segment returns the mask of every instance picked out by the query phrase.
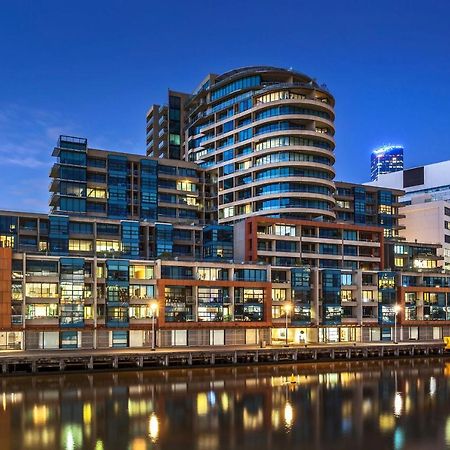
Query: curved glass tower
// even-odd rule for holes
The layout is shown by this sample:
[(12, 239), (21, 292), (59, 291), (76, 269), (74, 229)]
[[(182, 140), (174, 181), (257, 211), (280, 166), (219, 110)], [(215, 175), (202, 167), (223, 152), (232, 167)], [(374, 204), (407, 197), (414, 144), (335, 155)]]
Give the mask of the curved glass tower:
[(184, 157), (206, 169), (209, 179), (210, 192), (205, 193), (207, 219), (222, 223), (232, 223), (250, 216), (261, 215), (279, 218), (320, 219), (326, 221), (335, 220), (333, 192), (334, 188), (334, 98), (326, 88), (317, 84), (312, 78), (294, 71), (272, 67), (261, 66), (237, 69), (220, 75), (209, 75), (186, 103), (187, 125), (184, 148)]
[(404, 148), (400, 145), (384, 145), (372, 151), (371, 156), (371, 181), (376, 181), (380, 175), (399, 171), (403, 170), (403, 158)]

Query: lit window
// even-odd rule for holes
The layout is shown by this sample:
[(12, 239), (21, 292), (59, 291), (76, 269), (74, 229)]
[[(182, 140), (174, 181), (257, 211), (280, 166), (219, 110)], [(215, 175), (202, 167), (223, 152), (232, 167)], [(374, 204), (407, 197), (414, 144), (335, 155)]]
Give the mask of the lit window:
[(403, 258), (395, 258), (394, 261), (394, 265), (397, 267), (403, 267), (404, 263), (404, 262)]
[(352, 292), (351, 290), (342, 290), (341, 293), (341, 299), (343, 302), (348, 301), (353, 301), (353, 297)]

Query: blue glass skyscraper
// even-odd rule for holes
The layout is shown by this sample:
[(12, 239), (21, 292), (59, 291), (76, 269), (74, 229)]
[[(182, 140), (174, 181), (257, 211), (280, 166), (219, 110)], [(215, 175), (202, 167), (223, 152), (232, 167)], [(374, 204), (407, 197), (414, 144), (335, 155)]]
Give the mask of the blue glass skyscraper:
[(371, 158), (371, 180), (373, 181), (377, 180), (379, 175), (403, 170), (403, 154), (404, 150), (402, 146), (398, 145), (385, 145), (372, 151)]

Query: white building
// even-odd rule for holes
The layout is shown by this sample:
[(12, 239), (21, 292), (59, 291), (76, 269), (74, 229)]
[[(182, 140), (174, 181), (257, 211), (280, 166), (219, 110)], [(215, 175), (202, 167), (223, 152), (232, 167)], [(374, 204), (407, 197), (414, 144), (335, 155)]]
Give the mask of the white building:
[(405, 196), (401, 198), (401, 202), (409, 202), (412, 198), (426, 194), (430, 195), (431, 201), (442, 200), (450, 200), (450, 161), (445, 161), (386, 174), (379, 175), (378, 180), (366, 183), (368, 185), (400, 189), (405, 190)]
[(450, 271), (450, 202), (441, 200), (432, 201), (429, 195), (424, 196), (417, 196), (412, 199), (410, 204), (402, 207), (401, 211), (405, 218), (400, 218), (399, 224), (405, 227), (400, 229), (399, 235), (409, 242), (415, 241), (434, 244), (439, 244), (443, 246), (438, 251), (438, 255), (444, 257), (444, 268)]
[(444, 257), (444, 268), (450, 271), (450, 160), (422, 166), (382, 175), (375, 181), (365, 184), (369, 185), (405, 190), (405, 195), (399, 199), (403, 205), (400, 213), (406, 217), (400, 219), (399, 225), (406, 227), (400, 230), (399, 235), (409, 241), (416, 241), (427, 243), (440, 244), (442, 247), (440, 256)]

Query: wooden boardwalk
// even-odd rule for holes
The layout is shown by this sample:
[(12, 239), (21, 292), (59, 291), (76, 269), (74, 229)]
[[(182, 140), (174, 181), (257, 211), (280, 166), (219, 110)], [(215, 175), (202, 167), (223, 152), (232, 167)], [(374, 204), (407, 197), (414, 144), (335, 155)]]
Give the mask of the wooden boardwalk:
[(203, 366), (248, 365), (250, 364), (308, 362), (343, 360), (359, 360), (440, 355), (444, 355), (444, 343), (437, 341), (426, 342), (376, 343), (294, 345), (287, 347), (274, 346), (263, 348), (254, 346), (202, 347), (167, 348), (152, 351), (148, 348), (124, 349), (68, 350), (8, 351), (0, 352), (1, 375), (28, 374), (58, 372), (128, 369), (138, 369)]

